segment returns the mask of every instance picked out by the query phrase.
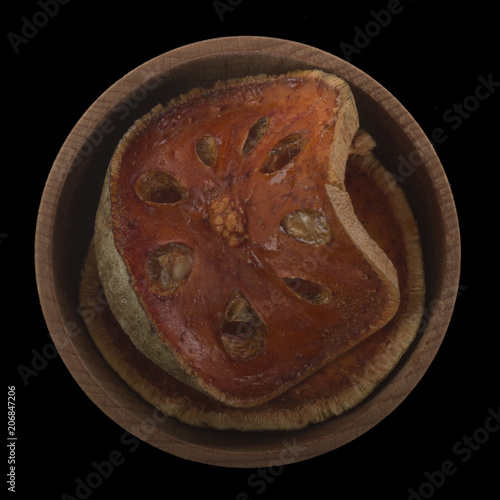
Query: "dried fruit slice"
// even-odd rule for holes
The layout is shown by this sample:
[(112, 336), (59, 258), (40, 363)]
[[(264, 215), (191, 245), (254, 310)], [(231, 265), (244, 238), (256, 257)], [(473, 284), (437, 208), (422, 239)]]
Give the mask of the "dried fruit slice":
[(344, 185), (345, 166), (351, 142), (358, 127), (356, 108), (346, 82), (320, 71), (301, 71), (279, 76), (257, 76), (220, 83), (209, 89), (197, 89), (164, 106), (158, 106), (131, 128), (115, 151), (106, 177), (95, 226), (97, 262), (104, 289), (114, 315), (140, 350), (168, 373), (223, 402), (235, 406), (251, 406), (265, 402), (300, 382), (385, 325), (397, 311), (399, 300), (397, 274), (390, 260), (366, 232), (355, 215)]
[(82, 276), (80, 295), (83, 317), (86, 321), (89, 332), (104, 357), (132, 388), (164, 414), (191, 425), (223, 429), (252, 430), (286, 430), (297, 429), (342, 413), (365, 399), (393, 369), (415, 337), (419, 328), (424, 307), (425, 289), (422, 254), (417, 224), (400, 186), (374, 156), (354, 155), (349, 159), (346, 174), (346, 186), (352, 198), (356, 213), (369, 233), (392, 259), (398, 271), (401, 299), (397, 314), (387, 325), (310, 377), (275, 399), (253, 408), (234, 408), (223, 404), (181, 383), (139, 353), (107, 307), (95, 308), (96, 296), (103, 305), (103, 298), (100, 280), (97, 270), (94, 248), (91, 243)]

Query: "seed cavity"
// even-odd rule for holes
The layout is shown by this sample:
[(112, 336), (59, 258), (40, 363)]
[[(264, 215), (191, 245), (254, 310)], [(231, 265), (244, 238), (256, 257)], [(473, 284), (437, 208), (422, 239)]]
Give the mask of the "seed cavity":
[(222, 343), (224, 348), (231, 358), (238, 360), (249, 360), (257, 356), (263, 352), (267, 343), (268, 333), (267, 328), (258, 315), (239, 290), (233, 290), (230, 294), (227, 302), (223, 320), (220, 331)]
[(177, 179), (170, 174), (159, 170), (151, 170), (141, 175), (136, 182), (135, 187), (136, 193), (141, 200), (147, 203), (156, 204), (165, 204), (172, 205), (183, 201), (188, 198), (188, 190), (179, 183)]
[(164, 296), (168, 296), (174, 293), (185, 283), (188, 278), (194, 263), (193, 250), (183, 243), (171, 243), (162, 246), (155, 250), (148, 258), (146, 262), (146, 277), (148, 285), (155, 295)]
[(253, 124), (250, 128), (246, 139), (241, 152), (245, 155), (249, 153), (260, 141), (264, 135), (267, 129), (270, 120), (266, 117), (262, 117)]
[(285, 137), (278, 142), (269, 153), (261, 168), (261, 172), (265, 174), (272, 174), (286, 167), (302, 150), (305, 144), (305, 133), (295, 133)]
[(215, 139), (212, 135), (206, 134), (201, 137), (196, 144), (195, 149), (196, 154), (202, 163), (209, 167), (213, 167), (215, 165), (217, 158), (217, 144)]
[(298, 296), (302, 299), (313, 304), (321, 305), (331, 302), (332, 298), (332, 294), (330, 290), (322, 285), (297, 277), (291, 278), (283, 278), (284, 283)]
[(302, 242), (313, 245), (323, 245), (331, 239), (331, 228), (327, 219), (317, 210), (310, 208), (304, 208), (290, 212), (283, 217), (280, 222), (280, 230), (290, 238)]

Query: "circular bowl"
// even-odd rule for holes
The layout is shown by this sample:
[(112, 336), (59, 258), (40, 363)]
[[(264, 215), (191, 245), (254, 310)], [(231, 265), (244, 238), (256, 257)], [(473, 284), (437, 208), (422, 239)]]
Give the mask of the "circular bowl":
[[(172, 50), (149, 61), (127, 74), (101, 95), (80, 119), (61, 148), (48, 177), (41, 201), (36, 231), (35, 250), (36, 277), (42, 309), (54, 343), (67, 367), (78, 384), (101, 410), (127, 431), (161, 450), (186, 459), (213, 465), (237, 467), (260, 467), (301, 461), (325, 453), (341, 446), (369, 430), (398, 406), (417, 384), (433, 360), (447, 329), (457, 294), (460, 262), (459, 230), (454, 202), (446, 176), (430, 142), (406, 109), (386, 90), (369, 76), (348, 63), (324, 51), (292, 41), (263, 37), (230, 37), (203, 41)], [(417, 220), (426, 222), (420, 225), (426, 280), (426, 304), (423, 324), (415, 341), (388, 378), (363, 402), (348, 412), (299, 431), (248, 433), (190, 427), (173, 419), (162, 418), (121, 380), (102, 358), (87, 333), (78, 302), (78, 290), (82, 266), (93, 231), (94, 218), (108, 163), (119, 140), (132, 123), (160, 102), (164, 102), (192, 88), (211, 85), (215, 81), (261, 73), (278, 74), (293, 70), (315, 68), (334, 73), (350, 83), (357, 105), (361, 126), (370, 132), (377, 141), (377, 156), (400, 182)], [(290, 443), (299, 444), (289, 453), (285, 452)]]

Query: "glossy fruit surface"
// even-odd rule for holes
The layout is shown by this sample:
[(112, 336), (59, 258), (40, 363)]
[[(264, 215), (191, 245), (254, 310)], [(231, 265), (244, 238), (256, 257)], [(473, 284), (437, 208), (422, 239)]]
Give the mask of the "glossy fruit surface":
[(271, 398), (299, 382), (386, 324), (398, 308), (398, 286), (386, 271), (393, 265), (374, 243), (368, 241), (343, 188), (342, 172), (334, 168), (334, 155), (346, 144), (350, 144), (357, 126), (356, 117), (344, 115), (347, 92), (342, 80), (320, 72), (301, 72), (275, 77), (254, 77), (220, 84), (209, 90), (196, 90), (165, 107), (157, 107), (131, 130), (112, 161), (109, 183), (112, 227), (115, 245), (131, 277), (131, 284), (155, 332), (189, 376), (206, 392), (232, 405), (251, 405)]

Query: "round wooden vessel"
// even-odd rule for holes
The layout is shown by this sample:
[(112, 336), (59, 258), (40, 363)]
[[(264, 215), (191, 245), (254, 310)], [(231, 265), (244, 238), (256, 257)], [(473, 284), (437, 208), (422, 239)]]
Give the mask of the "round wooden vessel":
[[(460, 264), (459, 229), (454, 202), (446, 176), (430, 142), (410, 114), (392, 95), (369, 76), (341, 59), (313, 47), (286, 40), (262, 37), (231, 37), (203, 41), (176, 49), (152, 59), (123, 77), (99, 97), (77, 123), (58, 154), (47, 181), (40, 206), (36, 234), (35, 257), (37, 281), (42, 308), (53, 340), (70, 372), (80, 386), (101, 410), (126, 430), (159, 449), (183, 458), (208, 464), (236, 467), (258, 467), (301, 461), (330, 451), (361, 435), (379, 422), (400, 404), (417, 384), (431, 363), (446, 332), (457, 294)], [(162, 416), (127, 386), (103, 359), (87, 333), (78, 297), (81, 270), (92, 234), (97, 205), (108, 163), (119, 140), (132, 123), (158, 103), (163, 103), (192, 88), (211, 85), (214, 81), (263, 73), (278, 74), (293, 70), (315, 68), (336, 74), (349, 83), (355, 97), (361, 125), (377, 139), (377, 156), (397, 177), (420, 224), (426, 279), (426, 304), (423, 326), (413, 344), (396, 368), (372, 395), (355, 408), (341, 415), (299, 431), (250, 433), (196, 428)], [(97, 297), (95, 305), (96, 312), (103, 306)], [(293, 453), (288, 448), (296, 441)]]

